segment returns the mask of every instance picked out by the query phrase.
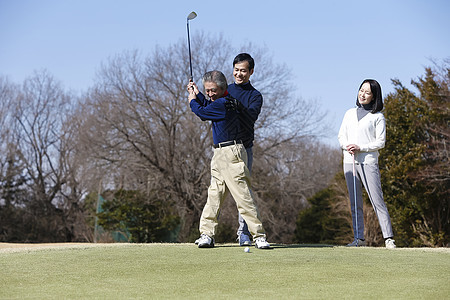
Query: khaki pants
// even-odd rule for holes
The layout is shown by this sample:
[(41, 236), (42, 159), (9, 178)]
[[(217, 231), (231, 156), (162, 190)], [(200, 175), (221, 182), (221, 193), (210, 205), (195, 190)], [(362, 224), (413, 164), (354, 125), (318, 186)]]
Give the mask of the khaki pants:
[(208, 198), (201, 216), (199, 229), (201, 234), (205, 234), (214, 238), (218, 223), (218, 218), (223, 201), (230, 192), (236, 203), (239, 212), (246, 222), (253, 239), (260, 237), (265, 237), (265, 231), (261, 222), (259, 219), (257, 210), (250, 187), (250, 176), (249, 171), (246, 165), (247, 159), (246, 150), (242, 144), (237, 144), (231, 146), (216, 148), (211, 162), (211, 183), (208, 189)]

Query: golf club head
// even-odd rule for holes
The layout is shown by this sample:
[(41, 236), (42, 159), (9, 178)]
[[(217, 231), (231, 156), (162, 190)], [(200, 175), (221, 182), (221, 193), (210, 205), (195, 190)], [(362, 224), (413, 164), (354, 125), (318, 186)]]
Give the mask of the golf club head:
[(188, 21), (193, 19), (197, 17), (197, 14), (195, 12), (191, 12), (187, 17), (187, 19)]

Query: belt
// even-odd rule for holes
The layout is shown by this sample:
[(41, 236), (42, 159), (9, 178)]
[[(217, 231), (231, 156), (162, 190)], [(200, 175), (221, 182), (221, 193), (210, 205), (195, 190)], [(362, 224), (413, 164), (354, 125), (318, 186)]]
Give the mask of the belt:
[(238, 144), (243, 144), (243, 143), (240, 139), (239, 141), (233, 140), (234, 141), (221, 142), (223, 143), (215, 144), (213, 146), (214, 148), (218, 148), (225, 147)]

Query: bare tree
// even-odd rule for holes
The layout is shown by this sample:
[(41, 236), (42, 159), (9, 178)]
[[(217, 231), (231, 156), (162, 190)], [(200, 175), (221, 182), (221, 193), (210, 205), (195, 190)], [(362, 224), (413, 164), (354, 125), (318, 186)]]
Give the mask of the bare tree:
[(11, 134), (12, 112), (11, 107), (14, 103), (13, 100), (17, 92), (17, 86), (13, 84), (5, 77), (0, 77), (0, 174), (4, 177), (4, 173), (8, 154), (8, 146), (11, 140)]
[[(96, 161), (95, 166), (103, 170), (102, 183), (104, 187), (121, 187), (145, 190), (162, 190), (170, 195), (183, 221), (180, 240), (186, 240), (191, 233), (197, 230), (196, 225), (205, 202), (209, 176), (210, 148), (212, 141), (209, 122), (202, 122), (191, 112), (187, 101), (186, 86), (189, 77), (187, 52), (185, 41), (180, 42), (165, 49), (158, 48), (150, 55), (144, 58), (138, 51), (126, 52), (111, 59), (101, 67), (95, 86), (89, 92), (83, 114), (85, 118), (81, 130), (80, 145), (87, 145), (92, 159)], [(302, 180), (301, 163), (312, 164), (305, 159), (309, 151), (301, 150), (309, 140), (301, 138), (320, 134), (322, 117), (314, 104), (294, 98), (291, 88), (290, 71), (285, 65), (275, 65), (266, 50), (248, 45), (240, 50), (252, 53), (257, 63), (256, 72), (252, 83), (262, 92), (264, 99), (263, 111), (257, 123), (257, 148), (255, 156), (262, 170), (281, 170), (270, 173), (274, 176), (273, 185), (281, 182), (290, 189), (276, 198), (300, 202), (314, 190), (314, 181), (324, 180), (324, 176), (308, 176), (309, 183), (301, 186), (295, 180)], [(214, 69), (223, 70), (231, 79), (232, 61), (238, 51), (221, 36), (212, 37), (201, 34), (193, 38), (193, 54), (194, 78), (200, 78), (204, 72)], [(259, 177), (255, 169), (254, 192), (260, 196), (261, 209), (274, 206), (266, 203), (275, 200), (264, 192), (267, 182), (257, 182), (258, 178), (273, 180), (263, 176)], [(261, 213), (268, 218), (278, 218), (277, 213)], [(295, 222), (291, 213), (288, 222)], [(319, 183), (315, 189), (323, 186)], [(302, 205), (294, 205), (296, 209)]]
[[(67, 126), (67, 119), (71, 110), (71, 98), (64, 92), (59, 83), (45, 71), (39, 71), (25, 81), (10, 106), (12, 112), (10, 138), (14, 142), (9, 145), (9, 149), (13, 149), (22, 164), (22, 174), (26, 177), (27, 195), (23, 200), (22, 204), (24, 208), (23, 216), (27, 221), (23, 230), (23, 238), (32, 241), (69, 241), (74, 239), (74, 227), (73, 214), (68, 207), (67, 199), (71, 198), (73, 203), (81, 200), (80, 194), (68, 183), (69, 175), (72, 170), (69, 163), (69, 155), (72, 144), (71, 138), (73, 134)], [(71, 190), (72, 197), (68, 197), (62, 192)]]
[(16, 208), (20, 209), (23, 203), (23, 199), (26, 194), (24, 190), (24, 184), (26, 179), (22, 171), (23, 167), (23, 163), (18, 156), (18, 148), (12, 135), (13, 129), (13, 106), (18, 90), (16, 85), (12, 83), (5, 77), (0, 77), (0, 241), (14, 241), (21, 231), (20, 226), (21, 222), (16, 222), (22, 218)]
[[(307, 199), (323, 188), (327, 187), (333, 177), (341, 169), (340, 158), (340, 151), (324, 145), (317, 147), (319, 143), (313, 138), (295, 138), (274, 147), (269, 151), (257, 145), (254, 150), (255, 158), (252, 179), (252, 187), (264, 226), (271, 240), (284, 243), (289, 243), (293, 241), (296, 228), (296, 222), (299, 212), (309, 206)], [(237, 224), (236, 216), (237, 211), (232, 202), (228, 201), (222, 210), (221, 220), (232, 225), (233, 232)]]

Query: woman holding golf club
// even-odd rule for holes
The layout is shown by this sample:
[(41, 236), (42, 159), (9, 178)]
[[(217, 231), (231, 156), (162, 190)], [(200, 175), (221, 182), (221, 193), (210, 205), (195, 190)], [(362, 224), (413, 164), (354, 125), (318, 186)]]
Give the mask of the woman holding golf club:
[(383, 105), (381, 87), (377, 81), (372, 79), (365, 79), (360, 86), (356, 102), (357, 107), (350, 109), (346, 112), (341, 125), (338, 136), (339, 142), (344, 154), (343, 166), (349, 194), (350, 198), (354, 237), (354, 241), (346, 246), (358, 247), (367, 245), (364, 238), (364, 224), (362, 190), (362, 185), (364, 185), (379, 222), (385, 242), (386, 248), (392, 249), (396, 247), (393, 235), (391, 220), (383, 198), (378, 160), (379, 155), (378, 150), (384, 147), (386, 136), (385, 118), (381, 112)]

